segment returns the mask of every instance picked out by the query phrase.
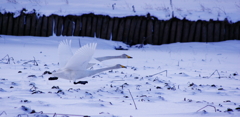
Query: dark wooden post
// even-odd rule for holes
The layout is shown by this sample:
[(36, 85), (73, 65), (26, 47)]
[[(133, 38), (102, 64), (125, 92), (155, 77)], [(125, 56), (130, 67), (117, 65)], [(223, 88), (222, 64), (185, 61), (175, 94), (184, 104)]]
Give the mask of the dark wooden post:
[(23, 36), (24, 34), (24, 24), (25, 14), (21, 13), (20, 17), (19, 15), (19, 19), (18, 32), (18, 36)]
[(110, 40), (109, 39), (111, 38), (113, 25), (113, 18), (110, 18), (109, 21), (107, 33), (106, 39)]
[(44, 14), (42, 17), (42, 22), (41, 35), (42, 36), (46, 37), (47, 35), (47, 29), (48, 19)]
[(154, 23), (153, 36), (153, 43), (154, 45), (158, 45), (160, 43), (158, 42), (160, 38), (159, 37), (160, 23), (158, 19), (156, 18), (154, 19)]
[(88, 15), (86, 15), (86, 20), (87, 18), (86, 25), (86, 36), (92, 37), (91, 36), (93, 37), (93, 34), (91, 34), (92, 26), (92, 14)]
[(35, 36), (36, 26), (37, 19), (36, 18), (36, 13), (32, 13), (34, 14), (30, 14), (31, 18), (31, 23), (30, 30), (30, 34), (31, 36)]
[(36, 22), (36, 27), (35, 36), (41, 36), (42, 26), (42, 19), (44, 18), (40, 17), (39, 17)]
[(129, 30), (128, 39), (129, 40), (127, 40), (130, 45), (134, 44), (138, 44), (136, 43), (134, 43), (133, 39), (134, 41), (134, 37), (135, 33), (134, 35), (136, 29), (137, 21), (138, 19), (139, 21), (138, 16), (134, 16), (133, 18), (132, 16), (132, 20), (130, 25), (125, 28), (126, 29), (127, 28), (131, 28)]
[(123, 37), (122, 39), (123, 36), (124, 28), (124, 19), (120, 19), (119, 27), (118, 28), (117, 41), (122, 41)]
[(97, 19), (97, 25), (96, 29), (97, 27), (96, 33), (96, 37), (99, 38), (101, 37), (102, 23), (102, 19), (103, 19), (101, 15), (99, 15)]
[(213, 41), (215, 42), (220, 41), (220, 27), (221, 29), (220, 22), (219, 21), (215, 21), (214, 24), (214, 35), (213, 33), (214, 37)]
[(123, 33), (123, 42), (128, 43), (129, 37), (129, 33), (130, 29), (131, 21), (133, 17), (128, 17), (124, 18), (125, 20), (125, 24), (124, 25), (125, 29)]
[(58, 16), (58, 18), (57, 31), (56, 36), (58, 36), (62, 35), (63, 27), (63, 17), (62, 16)]
[(116, 41), (114, 40), (117, 40), (118, 31), (119, 19), (120, 18), (114, 17), (114, 22), (113, 25), (114, 23), (113, 27), (112, 38), (112, 40)]
[(0, 34), (4, 34), (2, 32), (3, 23), (2, 25), (3, 21), (3, 15), (0, 11)]
[(8, 22), (7, 35), (12, 35), (13, 33), (12, 29), (13, 31), (13, 13), (8, 13)]
[(182, 20), (178, 20), (177, 23), (177, 27), (176, 36), (175, 40), (176, 38), (176, 42), (181, 42), (183, 33), (183, 21)]
[(196, 30), (194, 38), (195, 43), (196, 42), (200, 42), (201, 40), (201, 33), (202, 29), (201, 31), (202, 24), (201, 26), (202, 23), (199, 19), (196, 23)]
[(154, 29), (153, 24), (153, 20), (149, 18), (147, 22), (147, 26), (146, 37), (146, 43), (150, 44), (154, 44), (152, 39), (153, 37), (153, 27)]
[(219, 41), (224, 41), (225, 40), (224, 36), (225, 38), (225, 23), (226, 22), (222, 21), (220, 23), (220, 30), (219, 28), (220, 32), (219, 31), (220, 35), (219, 33), (220, 38), (219, 36)]
[(182, 42), (188, 42), (189, 35), (190, 27), (190, 21), (189, 21), (185, 19), (183, 19), (183, 23), (184, 21), (183, 26), (183, 37), (181, 41)]
[(105, 39), (107, 38), (107, 33), (109, 21), (109, 18), (110, 20), (109, 16), (104, 16), (101, 18), (103, 18), (101, 31), (100, 38)]
[(7, 32), (8, 22), (8, 17), (9, 17), (7, 13), (5, 14), (3, 14), (3, 18), (2, 27), (1, 26), (2, 30), (2, 34), (5, 34), (6, 36)]
[(189, 33), (188, 42), (192, 42), (194, 40), (196, 27), (196, 23), (197, 22), (194, 21), (190, 22), (190, 28)]
[(214, 34), (214, 23), (212, 19), (208, 22), (208, 40), (206, 41), (211, 42), (213, 42), (214, 37), (213, 32)]
[(49, 16), (48, 17), (47, 31), (47, 35), (45, 36), (52, 36), (53, 35), (53, 31), (54, 27), (52, 27), (57, 25), (52, 23), (54, 23), (54, 17), (55, 16), (51, 15)]
[(95, 37), (96, 36), (96, 32), (97, 22), (97, 16), (96, 15), (92, 15), (92, 22), (91, 33), (91, 37)]
[(81, 26), (81, 17), (79, 16), (77, 16), (75, 20), (75, 27), (74, 34), (72, 35), (76, 36), (80, 36)]
[(159, 21), (160, 23), (160, 27), (159, 34), (159, 38), (158, 42), (160, 45), (163, 44), (164, 30), (165, 25), (165, 21), (161, 20)]
[(135, 25), (135, 29), (133, 29), (133, 35), (132, 40), (133, 38), (132, 43), (133, 44), (142, 44), (143, 42), (143, 38), (141, 38), (141, 33), (142, 27), (141, 29), (142, 25), (143, 22), (142, 22), (144, 19), (144, 17), (138, 17), (137, 21), (136, 19), (135, 21), (136, 21)]
[(25, 19), (25, 26), (24, 35), (28, 35), (26, 36), (30, 35), (31, 27), (31, 14), (26, 14)]
[(176, 42), (176, 36), (177, 32), (176, 34), (177, 26), (177, 20), (179, 19), (175, 18), (172, 18), (171, 21), (172, 23), (171, 24), (170, 31), (169, 36), (170, 34), (170, 38), (168, 43), (172, 43)]
[(163, 37), (162, 44), (167, 44), (171, 41), (168, 40), (171, 39), (169, 37), (171, 22), (171, 20), (167, 20), (169, 21), (164, 21), (165, 24), (164, 29)]
[(201, 33), (202, 31), (201, 36), (201, 42), (207, 42), (208, 38), (208, 37), (207, 31), (208, 32), (207, 28), (208, 30), (207, 25), (208, 24), (205, 20), (204, 22), (203, 20), (202, 25), (201, 31), (202, 29)]
[(136, 44), (140, 44), (138, 43), (143, 44), (144, 44), (145, 40), (146, 42), (146, 36), (147, 24), (147, 19), (145, 17), (141, 19), (137, 19), (142, 21), (140, 27), (141, 25), (139, 35), (138, 42), (133, 43)]

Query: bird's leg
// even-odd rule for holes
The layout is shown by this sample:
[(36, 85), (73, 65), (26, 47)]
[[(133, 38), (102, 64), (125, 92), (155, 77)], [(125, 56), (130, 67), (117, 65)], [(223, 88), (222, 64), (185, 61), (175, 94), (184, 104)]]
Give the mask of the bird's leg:
[(74, 81), (74, 84), (83, 84), (84, 85), (88, 83), (88, 81), (77, 81), (79, 82)]

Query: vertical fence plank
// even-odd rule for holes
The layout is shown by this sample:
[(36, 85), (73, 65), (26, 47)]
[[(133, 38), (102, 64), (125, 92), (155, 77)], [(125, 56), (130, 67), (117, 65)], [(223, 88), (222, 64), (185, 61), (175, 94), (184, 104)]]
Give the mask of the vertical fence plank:
[(2, 26), (3, 20), (3, 15), (0, 11), (0, 34), (4, 34), (2, 33), (2, 29), (3, 25)]
[(46, 37), (47, 35), (47, 29), (48, 19), (44, 14), (42, 17), (42, 22), (41, 35), (42, 36)]
[(130, 29), (131, 21), (133, 17), (128, 17), (124, 18), (125, 20), (124, 28), (125, 27), (126, 27), (123, 33), (123, 42), (128, 43), (129, 37), (129, 33)]
[[(102, 19), (103, 19), (101, 15), (99, 15), (97, 19), (97, 25), (96, 30), (97, 28), (96, 33), (96, 37), (99, 38), (101, 37), (101, 33), (102, 23)], [(116, 28), (118, 28), (117, 26)]]
[(107, 33), (106, 39), (110, 40), (111, 38), (113, 25), (113, 18), (110, 18), (109, 21)]
[(40, 17), (39, 17), (36, 22), (36, 27), (35, 36), (41, 36), (42, 26), (42, 19), (44, 18)]
[(30, 30), (31, 28), (30, 32), (30, 35), (33, 36), (35, 35), (36, 27), (36, 19), (37, 21), (36, 13), (34, 13), (30, 15), (31, 17), (31, 23)]
[(190, 26), (190, 22), (185, 19), (182, 21), (184, 22), (183, 26), (184, 24), (183, 28), (184, 26), (183, 31), (183, 37), (181, 41), (182, 42), (188, 42), (189, 32), (190, 28), (189, 30)]
[(86, 31), (87, 27), (86, 29), (87, 25), (87, 16), (86, 15), (82, 15), (82, 23), (81, 36), (86, 36)]
[(118, 31), (117, 40), (115, 41), (122, 41), (123, 37), (122, 39), (123, 35), (124, 29), (124, 20), (122, 19), (120, 19), (120, 22), (118, 27)]
[(69, 16), (65, 16), (63, 19), (63, 25), (62, 34), (63, 36), (67, 36), (68, 29), (69, 23), (70, 21)]
[(93, 37), (93, 34), (91, 34), (92, 26), (92, 16), (91, 15), (92, 14), (86, 16), (87, 19), (86, 24), (86, 36)]
[(13, 18), (13, 23), (14, 21), (13, 26), (13, 35), (18, 35), (18, 27), (19, 21), (19, 17), (15, 17), (17, 18)]
[(8, 20), (8, 14), (3, 14), (3, 23), (2, 21), (3, 24), (1, 28), (2, 28), (2, 34), (7, 34)]
[(64, 21), (62, 16), (58, 16), (58, 22), (57, 27), (57, 31), (56, 35), (58, 36), (62, 35), (63, 27), (63, 21)]
[(80, 36), (81, 26), (81, 17), (79, 16), (77, 16), (75, 20), (75, 27), (74, 34), (72, 35), (76, 36)]
[(154, 44), (152, 39), (153, 37), (153, 20), (152, 19), (148, 19), (147, 23), (147, 27), (146, 38), (146, 43), (150, 44)]
[(74, 18), (73, 20), (74, 16), (71, 16), (68, 21), (68, 27), (65, 28), (67, 28), (67, 32), (66, 35), (69, 36), (73, 36), (74, 28)]
[(220, 39), (220, 33), (219, 35), (220, 31), (220, 22), (219, 21), (215, 21), (214, 24), (214, 35), (213, 33), (214, 37), (213, 41), (215, 42), (220, 41), (219, 37)]
[(220, 38), (219, 36), (219, 41), (224, 41), (225, 33), (225, 24), (222, 20), (220, 23), (220, 33), (219, 31), (220, 35), (219, 33)]
[(195, 36), (196, 23), (197, 22), (194, 21), (190, 22), (190, 28), (189, 33), (188, 42), (192, 42), (193, 41)]
[(153, 36), (153, 44), (154, 44), (158, 45), (159, 43), (158, 42), (159, 38), (159, 34), (160, 24), (158, 19), (156, 18), (154, 19), (154, 23)]
[(183, 21), (182, 20), (178, 20), (177, 23), (177, 27), (176, 36), (175, 40), (176, 38), (176, 42), (181, 42), (182, 38), (183, 28)]
[(18, 36), (23, 36), (24, 34), (24, 24), (25, 14), (21, 13), (20, 17), (19, 15), (19, 19), (18, 32)]
[(232, 25), (234, 25), (234, 29), (233, 34), (234, 32), (233, 36), (233, 39), (239, 39), (238, 35), (239, 33), (239, 23), (237, 22)]
[[(135, 40), (134, 39), (134, 35), (135, 29), (139, 29), (137, 28), (136, 27), (138, 16), (134, 16), (133, 18), (132, 16), (132, 20), (130, 25), (129, 26), (129, 31), (127, 43), (130, 45), (132, 45), (132, 44)], [(139, 27), (141, 26), (139, 25), (138, 25)]]
[(54, 35), (57, 35), (58, 28), (58, 24), (59, 16), (55, 15), (53, 15), (54, 17)]
[(144, 44), (144, 42), (146, 39), (146, 30), (147, 24), (147, 20), (144, 16), (144, 18), (138, 20), (142, 20), (139, 34), (139, 38), (137, 39), (140, 41), (133, 43), (136, 44), (140, 44), (138, 43), (143, 44)]
[(7, 35), (12, 35), (13, 33), (12, 29), (13, 31), (13, 13), (9, 13), (8, 16), (9, 14), (8, 18), (8, 22)]
[(177, 32), (176, 34), (177, 26), (177, 20), (178, 19), (174, 18), (170, 20), (172, 21), (170, 22), (172, 22), (170, 28), (170, 32), (169, 36), (170, 34), (169, 41), (168, 43), (171, 43), (176, 42), (176, 36)]
[(25, 26), (24, 35), (28, 35), (26, 36), (30, 35), (31, 25), (31, 15), (30, 14), (26, 14), (25, 19)]
[(224, 40), (228, 40), (229, 36), (229, 23), (227, 19), (227, 17), (224, 21), (225, 25), (225, 33)]
[(145, 17), (138, 17), (138, 19), (136, 21), (135, 25), (135, 29), (132, 30), (134, 31), (133, 34), (132, 40), (133, 38), (132, 43), (133, 44), (137, 44), (141, 43), (142, 45), (143, 41), (143, 38), (141, 38), (141, 32), (142, 28), (140, 28), (144, 25), (146, 24), (143, 24), (142, 26), (142, 22), (144, 18)]
[(53, 27), (54, 23), (53, 25), (54, 21), (54, 17), (55, 16), (51, 15), (49, 16), (48, 17), (47, 30), (47, 35), (45, 36), (49, 36), (53, 35)]
[(214, 29), (214, 25), (213, 20), (210, 20), (208, 23), (208, 38), (207, 42), (213, 42), (213, 41), (214, 35), (213, 37)]
[(91, 33), (91, 37), (95, 37), (96, 36), (96, 32), (97, 22), (97, 17), (98, 16), (94, 15), (92, 17), (92, 22)]
[(162, 44), (168, 44), (169, 40), (169, 35), (170, 31), (171, 21), (170, 20), (168, 21), (164, 21), (165, 25), (164, 28), (164, 30), (163, 33), (164, 31), (163, 36)]
[(163, 44), (163, 37), (164, 33), (165, 21), (161, 20), (159, 21), (160, 25), (159, 36), (158, 44)]
[(119, 19), (120, 18), (114, 17), (114, 22), (112, 36), (112, 40), (115, 40), (113, 41), (117, 40), (118, 31)]
[(196, 31), (195, 33), (194, 40), (192, 41), (199, 42), (201, 41), (201, 30), (202, 24), (201, 26), (202, 23), (199, 19), (196, 23)]
[(107, 33), (109, 21), (110, 18), (108, 16), (104, 16), (102, 20), (102, 24), (101, 31), (100, 38), (105, 39), (107, 38)]
[(238, 23), (238, 40), (240, 40), (240, 20)]
[(201, 36), (201, 42), (207, 42), (207, 38), (209, 37), (207, 37), (208, 33), (207, 35), (208, 29), (207, 31), (208, 27), (207, 29), (207, 23), (208, 22), (204, 21), (203, 20), (202, 25), (201, 31), (202, 29), (201, 33), (202, 31)]

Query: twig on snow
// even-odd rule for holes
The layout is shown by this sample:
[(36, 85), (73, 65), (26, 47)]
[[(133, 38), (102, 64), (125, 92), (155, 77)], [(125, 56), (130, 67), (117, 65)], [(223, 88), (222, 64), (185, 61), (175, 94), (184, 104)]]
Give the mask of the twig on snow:
[(159, 72), (155, 74), (147, 76), (147, 77), (151, 77), (161, 73), (166, 72), (166, 78), (167, 76), (167, 70), (165, 70), (160, 72)]
[(216, 113), (216, 107), (211, 105), (207, 105), (203, 107), (197, 111), (195, 112), (198, 112), (203, 109), (209, 106), (214, 108), (214, 109)]
[(4, 111), (0, 114), (0, 116), (4, 113), (6, 115), (8, 114)]
[(215, 70), (209, 77), (209, 78), (213, 75), (214, 75), (215, 72), (217, 72), (219, 76), (219, 78), (221, 78), (219, 73), (218, 70)]
[(128, 90), (129, 92), (133, 101), (136, 111), (137, 109), (137, 107), (134, 100), (132, 95), (129, 89)]
[(33, 56), (34, 60), (32, 60), (22, 63), (24, 64), (28, 64), (29, 62), (33, 62), (33, 65), (38, 66), (38, 64), (36, 60), (35, 61), (35, 56), (34, 58)]
[(15, 65), (14, 58), (12, 56), (11, 58), (8, 54), (0, 60), (1, 61), (7, 60), (5, 61), (7, 61), (6, 64), (10, 64), (10, 60), (11, 62), (12, 60)]

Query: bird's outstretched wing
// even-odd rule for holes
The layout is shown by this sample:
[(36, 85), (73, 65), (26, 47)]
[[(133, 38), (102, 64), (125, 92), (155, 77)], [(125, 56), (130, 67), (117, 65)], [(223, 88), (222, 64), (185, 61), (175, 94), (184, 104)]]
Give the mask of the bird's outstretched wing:
[(92, 43), (85, 45), (77, 50), (74, 54), (68, 61), (65, 67), (66, 69), (75, 70), (73, 71), (78, 70), (86, 70), (89, 62), (93, 55), (95, 51), (97, 44), (95, 43)]
[(58, 47), (58, 51), (59, 59), (60, 68), (64, 67), (68, 61), (73, 55), (73, 53), (71, 49), (71, 40), (67, 41), (69, 40), (65, 40), (61, 41)]

